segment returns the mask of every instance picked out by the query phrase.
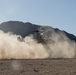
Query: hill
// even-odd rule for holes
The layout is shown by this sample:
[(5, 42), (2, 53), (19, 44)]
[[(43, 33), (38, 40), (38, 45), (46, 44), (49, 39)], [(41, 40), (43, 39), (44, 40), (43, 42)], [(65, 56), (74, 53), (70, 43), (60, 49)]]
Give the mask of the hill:
[[(24, 23), (19, 21), (7, 21), (9, 22), (4, 22), (0, 24), (0, 30), (4, 31), (5, 33), (9, 32), (13, 32), (13, 34), (21, 35), (23, 38), (31, 34), (33, 34), (35, 39), (36, 39), (40, 42), (44, 42), (53, 43), (54, 41), (52, 40), (56, 40), (52, 37), (54, 37), (59, 39), (57, 40), (64, 40), (65, 39), (64, 36), (65, 36), (71, 40), (76, 42), (76, 36), (74, 36), (74, 35), (62, 30), (58, 29), (59, 28), (55, 28), (48, 26), (46, 26), (36, 25), (29, 22)], [(59, 38), (58, 37), (61, 37)]]

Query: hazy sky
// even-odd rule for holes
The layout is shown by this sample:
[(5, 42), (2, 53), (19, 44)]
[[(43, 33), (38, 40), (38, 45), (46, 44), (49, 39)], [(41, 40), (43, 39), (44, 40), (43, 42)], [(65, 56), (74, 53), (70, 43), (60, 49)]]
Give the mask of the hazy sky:
[(76, 0), (0, 0), (0, 23), (5, 22), (3, 21), (15, 20), (26, 22), (28, 21), (32, 23), (46, 25), (50, 25), (50, 26), (59, 28), (63, 30), (65, 30), (76, 35)]

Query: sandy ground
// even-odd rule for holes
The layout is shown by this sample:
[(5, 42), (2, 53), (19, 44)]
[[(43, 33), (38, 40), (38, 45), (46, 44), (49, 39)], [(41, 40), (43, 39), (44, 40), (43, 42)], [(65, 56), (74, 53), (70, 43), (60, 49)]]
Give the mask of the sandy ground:
[(76, 75), (76, 59), (46, 59), (44, 60), (0, 60), (0, 75)]

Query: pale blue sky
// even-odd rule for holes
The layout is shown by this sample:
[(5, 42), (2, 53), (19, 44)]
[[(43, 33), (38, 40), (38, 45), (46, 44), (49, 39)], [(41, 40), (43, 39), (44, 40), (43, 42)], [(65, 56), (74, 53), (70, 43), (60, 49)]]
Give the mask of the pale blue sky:
[(16, 21), (18, 20), (19, 21), (27, 22), (28, 21), (35, 24), (48, 25), (52, 26), (53, 27), (59, 28), (63, 30), (65, 30), (76, 35), (76, 0), (0, 0), (0, 23), (2, 23), (2, 22), (11, 20)]

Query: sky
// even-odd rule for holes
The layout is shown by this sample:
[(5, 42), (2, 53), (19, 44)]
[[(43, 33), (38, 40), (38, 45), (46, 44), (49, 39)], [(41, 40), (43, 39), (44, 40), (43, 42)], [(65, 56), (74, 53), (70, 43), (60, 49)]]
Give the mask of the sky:
[(55, 28), (60, 28), (58, 29), (64, 30), (75, 35), (76, 35), (76, 0), (0, 0), (0, 23), (8, 21), (17, 21), (30, 22), (34, 24), (42, 25), (46, 25), (47, 27), (47, 25), (51, 26)]

